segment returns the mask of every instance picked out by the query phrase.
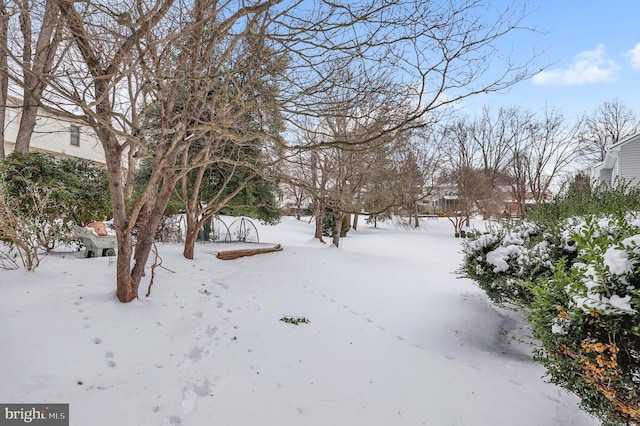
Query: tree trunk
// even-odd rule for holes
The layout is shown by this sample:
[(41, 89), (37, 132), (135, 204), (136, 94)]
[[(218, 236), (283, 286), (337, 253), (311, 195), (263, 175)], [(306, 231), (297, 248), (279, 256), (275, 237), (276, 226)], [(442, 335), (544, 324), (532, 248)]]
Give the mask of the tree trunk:
[(31, 104), (30, 95), (25, 94), (24, 104), (21, 116), (19, 129), (16, 138), (15, 151), (24, 154), (28, 153), (30, 148), (30, 143), (36, 123), (38, 108), (38, 106)]
[(208, 226), (209, 231), (205, 234), (205, 238), (208, 239), (212, 228), (211, 224), (213, 215), (204, 217), (197, 221), (197, 216), (202, 212), (198, 210), (194, 213), (187, 210), (186, 215), (186, 234), (183, 252), (183, 256), (188, 259), (194, 259), (195, 247), (203, 222), (205, 230)]
[(132, 229), (125, 205), (124, 188), (122, 184), (123, 171), (120, 160), (120, 151), (117, 140), (105, 130), (97, 127), (97, 131), (104, 148), (107, 167), (108, 181), (112, 205), (114, 223), (118, 246), (118, 254), (116, 264), (116, 294), (120, 302), (127, 303), (137, 298), (137, 286), (132, 282), (131, 271), (131, 265), (133, 249), (133, 238), (131, 234)]
[(323, 234), (323, 228), (324, 206), (318, 199), (314, 203), (314, 214), (316, 219), (315, 224), (315, 231), (314, 238), (317, 238), (320, 242), (324, 243)]
[(296, 206), (296, 211), (295, 216), (297, 221), (301, 220), (301, 202), (299, 199)]
[(188, 259), (194, 259), (195, 246), (198, 236), (199, 231), (197, 227), (197, 220), (196, 223), (187, 217), (186, 233), (184, 247), (183, 252), (183, 256)]
[[(109, 187), (112, 200), (112, 206), (118, 246), (118, 251), (116, 281), (116, 293), (120, 302), (127, 303), (138, 298), (138, 291), (141, 280), (145, 272), (145, 267), (155, 240), (155, 235), (175, 185), (176, 175), (168, 168), (164, 170), (163, 179), (157, 182), (138, 214), (133, 213), (126, 208), (127, 204), (125, 200), (125, 188), (123, 184), (125, 177), (121, 161), (122, 149), (114, 135), (105, 130), (98, 127), (99, 137), (103, 142), (109, 178)], [(133, 238), (131, 232), (136, 221), (139, 225), (135, 248), (133, 248)], [(166, 164), (175, 164), (175, 158), (171, 156)]]
[(332, 244), (337, 247), (339, 247), (342, 230), (344, 217), (344, 213), (340, 212), (335, 212), (334, 215), (335, 223), (334, 228), (332, 234)]
[[(0, 73), (0, 160), (4, 159), (6, 155), (5, 151), (4, 142), (5, 117), (6, 117), (8, 93), (8, 73)], [(8, 26), (9, 16), (7, 12), (6, 4), (4, 0), (0, 0), (0, 70), (7, 70), (7, 56), (6, 52), (8, 51)]]
[(414, 201), (413, 203), (414, 211), (414, 226), (415, 228), (419, 228), (419, 221), (418, 210), (418, 206), (417, 202)]
[(132, 247), (132, 237), (130, 233), (124, 232), (116, 228), (116, 232), (118, 241), (118, 254), (116, 264), (116, 293), (117, 297), (120, 302), (127, 303), (137, 298), (138, 296), (138, 285), (134, 284), (130, 273), (131, 269)]
[(58, 7), (55, 2), (47, 1), (45, 5), (45, 9), (41, 24), (37, 29), (38, 35), (35, 46), (35, 52), (32, 52), (31, 46), (33, 34), (30, 10), (21, 10), (21, 30), (23, 34), (25, 47), (23, 54), (23, 66), (26, 70), (23, 74), (23, 108), (18, 133), (16, 137), (15, 151), (25, 154), (29, 152), (31, 138), (35, 128), (38, 111), (38, 106), (41, 100), (46, 84), (40, 77), (51, 72), (51, 67), (56, 56), (55, 53), (60, 42), (60, 33), (56, 31), (60, 23)]
[(132, 145), (128, 150), (127, 155), (127, 165), (126, 176), (125, 195), (124, 193), (125, 199), (131, 199), (133, 195), (134, 187), (134, 181), (135, 175), (134, 171), (136, 170), (137, 160), (135, 156), (135, 151)]
[(360, 215), (356, 213), (353, 217), (353, 222), (352, 226), (354, 230), (357, 230), (359, 216)]

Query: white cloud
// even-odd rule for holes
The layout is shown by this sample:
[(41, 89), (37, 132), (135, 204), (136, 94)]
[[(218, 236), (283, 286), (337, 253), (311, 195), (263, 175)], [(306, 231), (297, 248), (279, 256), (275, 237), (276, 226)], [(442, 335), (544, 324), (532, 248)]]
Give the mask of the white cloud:
[(637, 43), (635, 47), (630, 50), (626, 52), (626, 56), (630, 57), (631, 65), (635, 68), (636, 68), (640, 69), (640, 43)]
[(533, 83), (544, 86), (567, 86), (591, 84), (603, 82), (611, 80), (616, 72), (619, 68), (618, 64), (613, 60), (608, 58), (603, 44), (600, 44), (596, 49), (582, 52), (576, 55), (573, 62), (568, 68), (555, 70), (543, 71), (533, 77)]

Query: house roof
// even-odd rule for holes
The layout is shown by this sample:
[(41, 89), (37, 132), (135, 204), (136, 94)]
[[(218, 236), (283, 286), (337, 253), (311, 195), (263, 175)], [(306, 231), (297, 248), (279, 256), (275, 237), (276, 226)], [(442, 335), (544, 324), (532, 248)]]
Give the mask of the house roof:
[(610, 147), (610, 150), (615, 149), (621, 147), (621, 146), (637, 140), (640, 140), (640, 133), (637, 133), (633, 135), (626, 138), (615, 144)]
[[(59, 120), (68, 122), (73, 123), (86, 124), (81, 118), (70, 113), (53, 107), (48, 105), (42, 104), (38, 104), (38, 113), (40, 116), (47, 115), (55, 118)], [(9, 95), (7, 97), (7, 106), (8, 106), (14, 109), (20, 109), (24, 106), (24, 100), (15, 96)]]
[(618, 155), (613, 153), (619, 151), (622, 146), (633, 142), (640, 141), (640, 133), (633, 134), (635, 135), (630, 136), (611, 146), (607, 151), (604, 161), (598, 163), (592, 166), (592, 170), (609, 169), (614, 167), (618, 157)]

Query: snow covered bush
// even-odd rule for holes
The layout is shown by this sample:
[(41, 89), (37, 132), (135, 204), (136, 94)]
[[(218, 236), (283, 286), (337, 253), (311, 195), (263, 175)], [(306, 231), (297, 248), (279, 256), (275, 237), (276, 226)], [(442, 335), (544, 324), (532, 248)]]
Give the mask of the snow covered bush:
[(533, 299), (529, 286), (525, 284), (550, 274), (557, 258), (557, 252), (563, 252), (563, 249), (558, 249), (559, 244), (553, 244), (554, 239), (559, 242), (558, 236), (548, 235), (535, 224), (528, 222), (520, 222), (514, 225), (492, 226), (486, 233), (469, 235), (469, 239), (463, 243), (464, 261), (460, 271), (463, 276), (474, 280), (487, 293), (491, 300), (497, 303), (510, 303), (518, 305), (529, 305)]
[(528, 223), (491, 228), (487, 233), (474, 235), (463, 247), (464, 258), (461, 273), (477, 282), (495, 303), (508, 302), (520, 305), (528, 317), (540, 345), (535, 358), (545, 365), (551, 380), (578, 395), (584, 408), (608, 425), (640, 424), (640, 186), (589, 187), (582, 188), (571, 188), (548, 203), (536, 207)]
[(640, 221), (637, 213), (624, 215), (599, 217), (588, 217), (570, 232), (578, 256), (570, 263), (565, 260), (559, 262), (553, 276), (538, 283), (530, 283), (534, 299), (529, 313), (535, 336), (543, 345), (536, 356), (547, 368), (552, 381), (572, 391), (581, 397), (583, 407), (607, 424), (637, 424), (640, 420)]

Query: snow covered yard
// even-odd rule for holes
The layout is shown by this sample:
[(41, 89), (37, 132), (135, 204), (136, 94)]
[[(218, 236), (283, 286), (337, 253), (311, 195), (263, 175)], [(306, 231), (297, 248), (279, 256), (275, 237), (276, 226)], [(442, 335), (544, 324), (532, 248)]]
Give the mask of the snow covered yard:
[[(0, 402), (70, 403), (71, 425), (190, 425), (258, 426), (319, 425), (474, 425), (595, 425), (599, 423), (578, 408), (578, 399), (544, 380), (544, 368), (532, 361), (529, 347), (513, 338), (525, 338), (526, 328), (516, 314), (492, 306), (482, 291), (468, 280), (457, 279), (454, 273), (460, 262), (460, 240), (453, 237), (451, 224), (447, 220), (425, 221), (419, 231), (387, 226), (375, 229), (364, 225), (341, 241), (342, 248), (323, 246), (312, 239), (314, 225), (286, 218), (277, 226), (259, 226), (261, 242), (282, 243), (285, 251), (225, 261), (214, 258), (219, 245), (197, 245), (195, 261), (182, 258), (180, 245), (161, 245), (162, 266), (157, 273), (151, 297), (145, 299), (147, 281), (143, 283), (140, 300), (124, 306), (115, 299), (115, 263), (113, 258), (82, 259), (74, 255), (47, 257), (36, 272), (0, 271), (0, 340)], [(284, 317), (305, 317), (311, 323), (294, 325), (279, 320)]]

